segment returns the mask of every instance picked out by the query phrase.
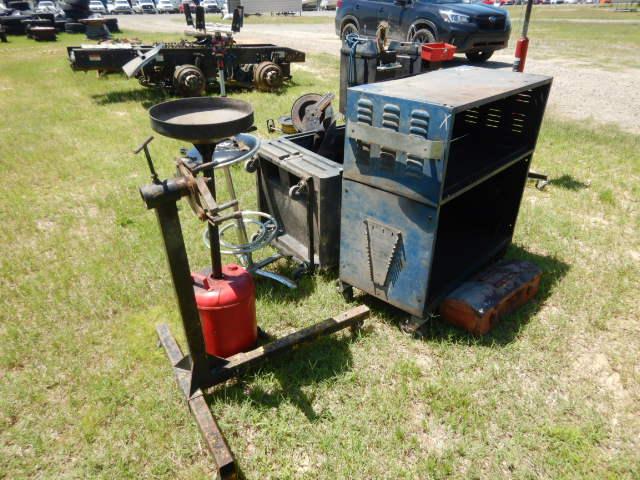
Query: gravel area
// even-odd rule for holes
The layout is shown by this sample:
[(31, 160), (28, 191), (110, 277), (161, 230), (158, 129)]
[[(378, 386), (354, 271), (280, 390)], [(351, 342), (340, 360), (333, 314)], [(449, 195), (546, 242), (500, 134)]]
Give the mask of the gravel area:
[[(615, 124), (625, 131), (640, 134), (640, 69), (630, 68), (612, 71), (597, 67), (585, 62), (560, 59), (537, 59), (533, 50), (527, 61), (527, 71), (554, 76), (554, 81), (549, 101), (549, 110), (559, 116), (576, 120), (590, 120), (600, 124)], [(248, 24), (236, 37), (239, 43), (268, 42), (303, 50), (310, 53), (325, 53), (333, 55), (339, 55), (340, 43), (332, 24), (284, 24)], [(119, 16), (121, 28), (142, 31), (162, 33), (179, 33), (184, 31), (184, 26), (179, 20), (177, 15), (159, 15), (155, 16)], [(505, 50), (495, 55), (487, 65), (492, 68), (511, 69), (512, 55)], [(465, 64), (462, 59), (457, 64)]]

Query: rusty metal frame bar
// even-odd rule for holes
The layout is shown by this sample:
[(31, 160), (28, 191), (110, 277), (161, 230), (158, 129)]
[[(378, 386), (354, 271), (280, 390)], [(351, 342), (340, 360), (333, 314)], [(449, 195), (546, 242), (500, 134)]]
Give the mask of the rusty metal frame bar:
[(215, 461), (218, 478), (225, 480), (237, 480), (237, 474), (235, 461), (224, 436), (210, 410), (202, 391), (205, 388), (222, 383), (247, 371), (276, 355), (291, 350), (302, 343), (308, 342), (321, 336), (331, 334), (346, 328), (358, 329), (370, 313), (370, 309), (362, 304), (342, 313), (290, 334), (247, 352), (239, 353), (226, 359), (227, 363), (221, 366), (214, 367), (211, 371), (211, 378), (190, 395), (192, 388), (192, 373), (190, 357), (184, 355), (166, 324), (159, 324), (156, 329), (160, 341), (172, 365), (178, 386), (184, 395), (204, 440)]
[(199, 429), (208, 449), (211, 453), (214, 459), (219, 478), (223, 480), (233, 480), (237, 479), (235, 460), (217, 423), (211, 412), (201, 389), (197, 389), (194, 394), (190, 396), (191, 376), (191, 370), (178, 367), (185, 357), (166, 324), (159, 324), (156, 329), (161, 343), (172, 365), (178, 386), (184, 395), (189, 408), (195, 419)]

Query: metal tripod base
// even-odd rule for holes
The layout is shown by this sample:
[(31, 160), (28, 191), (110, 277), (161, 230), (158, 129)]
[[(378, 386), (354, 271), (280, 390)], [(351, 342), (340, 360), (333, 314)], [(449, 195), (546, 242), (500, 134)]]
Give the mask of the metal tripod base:
[(349, 328), (356, 331), (370, 314), (368, 307), (360, 305), (342, 313), (258, 347), (250, 351), (236, 354), (213, 366), (208, 377), (200, 388), (193, 389), (194, 374), (189, 356), (184, 356), (166, 324), (157, 325), (157, 333), (172, 366), (177, 383), (185, 398), (206, 444), (216, 463), (217, 477), (223, 480), (237, 480), (237, 471), (234, 458), (222, 432), (205, 401), (202, 389), (222, 383), (231, 378), (236, 377), (268, 360), (275, 355), (289, 351), (302, 343)]

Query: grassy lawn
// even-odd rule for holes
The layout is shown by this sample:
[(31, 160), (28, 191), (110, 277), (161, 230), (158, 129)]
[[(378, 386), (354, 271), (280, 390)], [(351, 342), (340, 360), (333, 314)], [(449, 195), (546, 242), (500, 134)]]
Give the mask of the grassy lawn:
[[(527, 187), (510, 257), (534, 259), (545, 271), (538, 299), (505, 320), (493, 333), (480, 340), (434, 320), (423, 339), (408, 338), (397, 328), (404, 315), (364, 296), (355, 299), (372, 307), (372, 317), (358, 337), (346, 333), (322, 339), (210, 393), (208, 399), (246, 478), (370, 479), (403, 478), (640, 478), (640, 351), (638, 285), (640, 281), (640, 137), (610, 129), (546, 118), (533, 165), (553, 178), (546, 192)], [(42, 44), (14, 37), (0, 47), (0, 166), (5, 182), (0, 202), (3, 227), (0, 231), (0, 478), (105, 478), (211, 478), (211, 462), (176, 387), (163, 351), (156, 346), (154, 325), (165, 321), (180, 335), (179, 320), (156, 221), (140, 200), (136, 188), (149, 180), (143, 157), (133, 157), (132, 150), (151, 133), (145, 109), (164, 97), (116, 75), (102, 79), (69, 70), (63, 46), (87, 42), (84, 38), (62, 35), (56, 44)], [(334, 288), (335, 274), (328, 273), (305, 279), (295, 293), (263, 280), (259, 283), (257, 308), (261, 327), (274, 334), (288, 332), (349, 308)], [(235, 92), (254, 105), (259, 133), (265, 137), (265, 119), (283, 114), (300, 93), (337, 91), (337, 58), (311, 55), (306, 64), (294, 67), (294, 83), (282, 93)], [(184, 207), (183, 224), (194, 269), (207, 264), (207, 254), (200, 239), (202, 227)], [(158, 137), (150, 146), (161, 176), (171, 175), (180, 142)], [(233, 171), (244, 207), (255, 207), (254, 177), (239, 168)], [(278, 270), (289, 274), (294, 266), (283, 262)]]
[[(638, 53), (640, 46), (640, 12), (629, 13), (615, 12), (611, 9), (588, 6), (560, 6), (536, 5), (533, 10), (529, 31), (530, 51), (537, 58), (573, 59), (609, 69), (616, 69), (624, 67), (640, 68), (640, 57)], [(508, 7), (512, 17), (512, 31), (510, 48), (514, 48), (521, 31), (524, 13), (523, 6)], [(613, 20), (626, 20), (634, 23), (605, 23)]]
[[(558, 21), (562, 20), (587, 21), (591, 20), (600, 21), (640, 21), (640, 12), (623, 12), (615, 11), (614, 5), (533, 5), (533, 18), (542, 21)], [(514, 19), (524, 16), (526, 5), (506, 7)]]

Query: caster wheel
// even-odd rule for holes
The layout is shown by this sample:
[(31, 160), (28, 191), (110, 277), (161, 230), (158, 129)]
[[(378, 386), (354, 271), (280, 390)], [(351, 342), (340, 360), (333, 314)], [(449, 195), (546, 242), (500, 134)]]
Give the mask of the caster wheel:
[(346, 302), (352, 302), (354, 297), (353, 287), (339, 280), (338, 283), (337, 289), (338, 291), (343, 297)]
[(296, 269), (292, 275), (292, 277), (296, 282), (300, 280), (303, 276), (308, 274), (312, 271), (311, 270), (307, 264), (302, 264)]
[(253, 173), (257, 171), (258, 166), (257, 165), (257, 161), (254, 159), (250, 159), (245, 162), (245, 171), (249, 173)]
[(547, 180), (537, 180), (535, 184), (536, 188), (541, 191), (544, 191), (549, 183), (549, 181)]
[(410, 318), (404, 321), (400, 324), (400, 328), (405, 334), (418, 338), (424, 337), (421, 328), (424, 326), (428, 319), (415, 316), (411, 316)]

